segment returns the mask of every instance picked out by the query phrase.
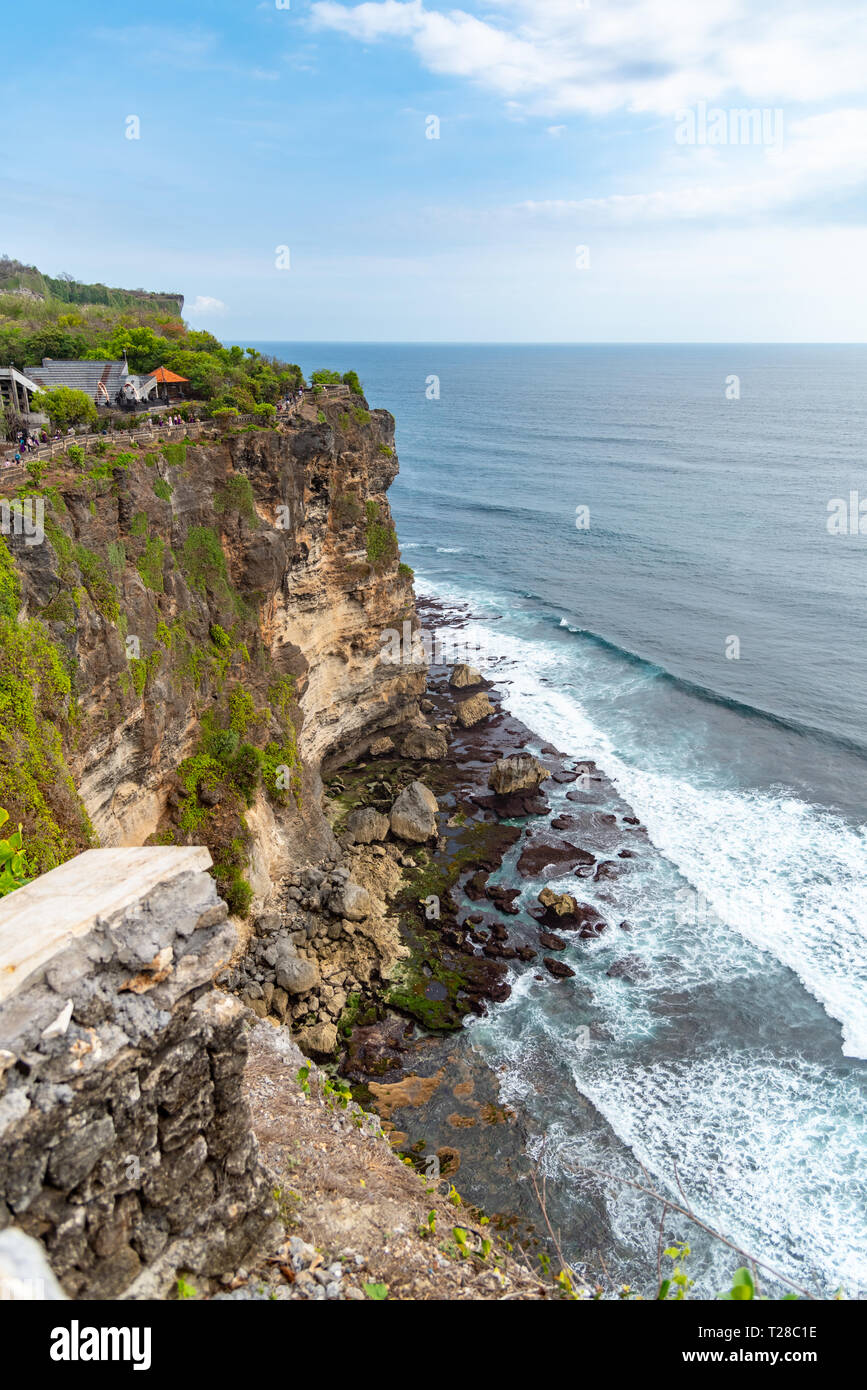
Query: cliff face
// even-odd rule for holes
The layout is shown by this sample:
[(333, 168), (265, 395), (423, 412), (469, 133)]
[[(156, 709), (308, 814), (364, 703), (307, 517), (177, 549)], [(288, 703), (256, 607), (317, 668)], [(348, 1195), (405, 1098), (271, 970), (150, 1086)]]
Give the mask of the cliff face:
[[(381, 633), (416, 621), (410, 575), (400, 561), (386, 493), (397, 472), (392, 416), (348, 395), (308, 401), (297, 418), (277, 429), (241, 428), (209, 436), (117, 444), (49, 470), (24, 503), (44, 510), (45, 542), (28, 545), (25, 535), (8, 535), (2, 569), (7, 595), (0, 672), (0, 802), (25, 828), (25, 841), (41, 869), (90, 844), (205, 843), (212, 849), (221, 890), (236, 911), (268, 893), (270, 877), (322, 853), (332, 835), (320, 812), (319, 765), (359, 755), (378, 734), (417, 719), (424, 667), (381, 663)], [(17, 718), (1, 718), (15, 700), (28, 706)]]

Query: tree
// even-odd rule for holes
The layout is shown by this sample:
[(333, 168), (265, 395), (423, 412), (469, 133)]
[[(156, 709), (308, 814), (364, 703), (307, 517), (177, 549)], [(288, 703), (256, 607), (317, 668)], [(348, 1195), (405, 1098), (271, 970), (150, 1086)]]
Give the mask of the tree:
[(50, 390), (36, 393), (33, 398), (33, 410), (47, 414), (53, 427), (62, 430), (80, 424), (97, 424), (98, 414), (93, 400), (86, 393), (63, 386), (59, 386)]

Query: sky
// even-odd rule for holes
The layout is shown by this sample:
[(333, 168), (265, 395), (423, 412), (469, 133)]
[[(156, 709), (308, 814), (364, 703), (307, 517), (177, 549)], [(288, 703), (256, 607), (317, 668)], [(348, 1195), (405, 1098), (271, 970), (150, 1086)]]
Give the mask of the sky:
[(862, 342), (867, 318), (867, 7), (862, 0), (497, 0), (453, 8), (436, 0), (193, 0), (128, 7), (43, 0), (36, 10), (15, 6), (4, 13), (5, 92), (0, 182), (0, 252), (79, 279), (184, 293), (188, 321), (226, 340), (520, 342)]

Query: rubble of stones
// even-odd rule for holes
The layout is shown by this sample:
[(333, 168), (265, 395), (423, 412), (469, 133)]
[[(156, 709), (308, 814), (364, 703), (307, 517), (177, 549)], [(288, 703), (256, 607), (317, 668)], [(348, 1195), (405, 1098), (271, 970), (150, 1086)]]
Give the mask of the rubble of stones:
[(351, 993), (360, 991), (365, 984), (339, 965), (341, 938), (351, 938), (372, 910), (367, 890), (352, 881), (347, 868), (329, 865), (308, 869), (285, 880), (285, 907), (259, 915), (244, 960), (218, 978), (218, 983), (235, 991), (259, 1018), (272, 1017), (282, 1024), (291, 1024), (302, 1032), (299, 1040), (308, 1052), (325, 1056), (333, 1052), (337, 1039), (336, 1024)]
[(366, 1262), (356, 1251), (344, 1250), (338, 1258), (329, 1261), (312, 1245), (292, 1235), (269, 1262), (267, 1269), (251, 1273), (242, 1267), (233, 1278), (226, 1281), (230, 1286), (229, 1290), (215, 1294), (211, 1301), (283, 1301), (294, 1300), (317, 1301), (365, 1301), (366, 1293), (352, 1278), (363, 1276)]

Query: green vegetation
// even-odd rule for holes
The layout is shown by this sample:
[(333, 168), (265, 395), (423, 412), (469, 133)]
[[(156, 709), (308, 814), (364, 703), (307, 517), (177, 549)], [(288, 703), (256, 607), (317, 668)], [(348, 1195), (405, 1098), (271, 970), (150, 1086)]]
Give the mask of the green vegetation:
[(388, 1299), (388, 1286), (383, 1283), (378, 1283), (368, 1282), (363, 1285), (363, 1290), (368, 1299), (375, 1301), (383, 1301)]
[(102, 284), (82, 284), (66, 273), (54, 278), (43, 274), (33, 267), (3, 255), (0, 259), (0, 294), (23, 289), (32, 294), (54, 299), (66, 305), (110, 306), (114, 308), (138, 308), (145, 302), (161, 312), (179, 317), (180, 295), (168, 293), (151, 294), (145, 291), (110, 288)]
[(187, 440), (164, 442), (161, 447), (161, 451), (167, 464), (172, 467), (182, 467), (186, 465), (187, 453)]
[(77, 543), (72, 546), (72, 558), (79, 568), (85, 587), (95, 606), (102, 616), (112, 623), (116, 623), (119, 615), (117, 591), (100, 556), (82, 545)]
[[(132, 372), (145, 374), (163, 365), (189, 381), (189, 391), (211, 411), (230, 406), (245, 414), (273, 404), (305, 383), (299, 367), (239, 346), (225, 347), (211, 333), (189, 329), (180, 316), (179, 296), (120, 290), (98, 285), (81, 285), (66, 275), (55, 279), (7, 258), (0, 258), (0, 361), (23, 369), (48, 357), (53, 359), (120, 360), (126, 351)], [(94, 402), (84, 394), (80, 417), (68, 418), (60, 397), (56, 407), (56, 428), (96, 419)], [(37, 299), (10, 292), (22, 288), (30, 289)]]
[(173, 490), (169, 483), (161, 478), (157, 478), (154, 482), (154, 492), (157, 497), (166, 502), (170, 502), (173, 494)]
[[(19, 829), (6, 838), (0, 838), (0, 899), (28, 883), (25, 855), (23, 851), (22, 827), (19, 823)], [(0, 807), (0, 829), (9, 819), (8, 812)]]
[(49, 416), (53, 428), (63, 430), (82, 424), (93, 426), (97, 423), (98, 413), (94, 401), (85, 393), (62, 385), (49, 390), (37, 392), (33, 398), (33, 409)]
[[(285, 803), (292, 794), (300, 807), (301, 795), (301, 768), (291, 707), (294, 697), (294, 683), (289, 675), (277, 678), (268, 690), (268, 704), (259, 707), (252, 691), (239, 682), (201, 715), (199, 743), (192, 755), (183, 761), (176, 772), (180, 798), (177, 810), (177, 828), (172, 840), (203, 843), (210, 848), (214, 864), (212, 872), (220, 891), (235, 915), (247, 915), (253, 892), (245, 877), (250, 836), (244, 817), (245, 809), (251, 806), (260, 787), (277, 803)], [(221, 661), (227, 667), (233, 656), (241, 655), (241, 646), (219, 624), (210, 624), (211, 655), (203, 661), (211, 673)], [(166, 644), (175, 645), (178, 637), (163, 625), (157, 636)], [(270, 738), (263, 749), (260, 743), (276, 726), (281, 732), (281, 741)]]
[(380, 505), (374, 500), (369, 500), (366, 505), (365, 513), (367, 522), (366, 535), (366, 550), (368, 562), (376, 569), (383, 569), (396, 560), (398, 553), (398, 542), (394, 526), (385, 524), (380, 521)]
[(91, 844), (92, 830), (65, 763), (62, 738), (70, 723), (72, 703), (71, 678), (46, 626), (41, 620), (17, 621), (21, 586), (4, 540), (0, 539), (0, 801), (25, 828), (28, 870), (35, 874), (51, 868)]
[(162, 654), (159, 649), (155, 649), (147, 659), (131, 658), (130, 666), (132, 685), (136, 695), (140, 699), (144, 696), (148, 683), (160, 665)]
[(21, 598), (19, 577), (5, 540), (0, 539), (0, 619), (16, 620)]
[(232, 474), (215, 494), (214, 505), (218, 514), (235, 513), (243, 517), (254, 527), (258, 525), (258, 516), (256, 510), (252, 485), (249, 478), (243, 474)]
[(190, 527), (183, 546), (181, 564), (190, 585), (202, 593), (230, 590), (225, 556), (219, 536), (212, 528), (201, 526)]
[(164, 577), (163, 573), (165, 544), (162, 538), (158, 536), (154, 536), (147, 539), (144, 552), (136, 561), (136, 567), (147, 588), (156, 593), (164, 593)]
[[(300, 367), (263, 354), (254, 348), (226, 347), (211, 333), (189, 329), (180, 316), (180, 296), (80, 283), (68, 275), (52, 277), (7, 257), (0, 257), (0, 360), (23, 370), (47, 357), (57, 360), (120, 360), (126, 352), (131, 371), (144, 375), (163, 365), (189, 381), (188, 391), (211, 415), (228, 410), (255, 415), (259, 425), (273, 424), (276, 402), (305, 385)], [(54, 398), (49, 414), (56, 428), (97, 420), (94, 402), (85, 393), (68, 393), (82, 398), (76, 405), (61, 394), (69, 388), (59, 388), (41, 395)], [(321, 369), (312, 375), (314, 387), (343, 383), (358, 397), (364, 390), (356, 372)], [(29, 289), (29, 297), (14, 292)]]
[(342, 374), (334, 370), (328, 369), (318, 369), (311, 374), (311, 385), (318, 386), (344, 384), (349, 386), (351, 392), (363, 396), (363, 388), (356, 372), (351, 370)]

